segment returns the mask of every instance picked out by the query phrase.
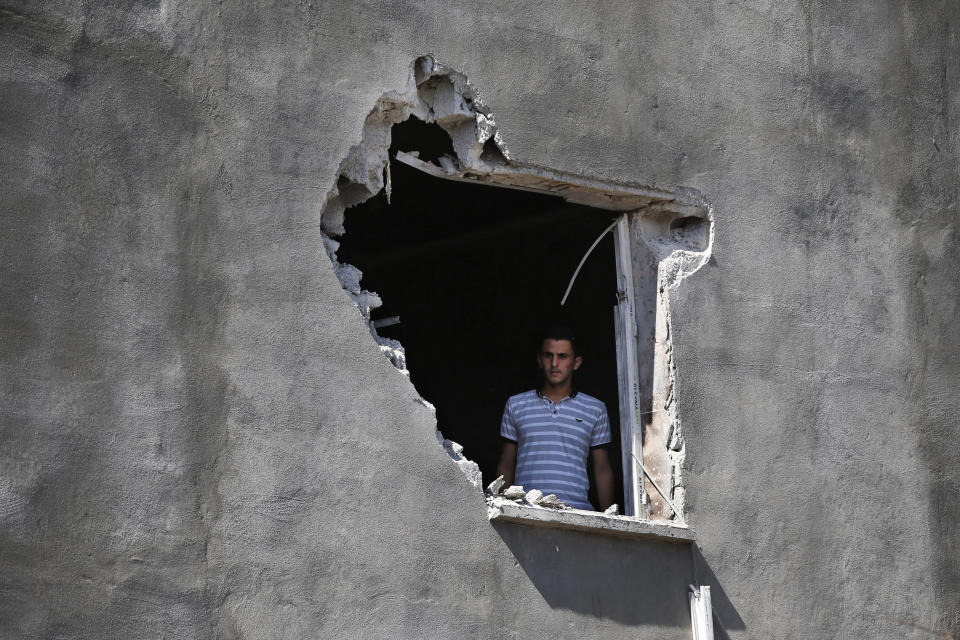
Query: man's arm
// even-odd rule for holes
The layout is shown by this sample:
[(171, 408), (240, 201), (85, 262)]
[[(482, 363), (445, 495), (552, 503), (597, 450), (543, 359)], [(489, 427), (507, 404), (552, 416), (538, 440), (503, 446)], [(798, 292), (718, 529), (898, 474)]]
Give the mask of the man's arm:
[(615, 502), (614, 491), (614, 475), (609, 460), (608, 452), (606, 447), (601, 446), (591, 449), (593, 467), (594, 481), (597, 491), (597, 497), (600, 504), (600, 510), (605, 510)]
[(500, 458), (497, 469), (498, 475), (502, 475), (504, 479), (504, 488), (510, 487), (514, 482), (515, 471), (518, 447), (516, 442), (509, 441), (505, 439), (502, 446)]

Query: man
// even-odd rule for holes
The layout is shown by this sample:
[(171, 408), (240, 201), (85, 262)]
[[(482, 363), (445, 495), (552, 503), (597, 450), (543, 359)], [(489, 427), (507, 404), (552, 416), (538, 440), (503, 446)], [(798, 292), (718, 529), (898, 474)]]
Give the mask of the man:
[(540, 388), (510, 397), (505, 405), (500, 432), (504, 440), (497, 472), (504, 477), (506, 488), (515, 483), (528, 490), (536, 488), (547, 494), (553, 493), (562, 501), (575, 508), (595, 510), (588, 498), (587, 457), (592, 457), (594, 479), (600, 509), (604, 510), (614, 503), (614, 478), (606, 446), (611, 440), (609, 421), (605, 405), (596, 398), (575, 390), (572, 375), (582, 365), (582, 357), (577, 354), (574, 334), (569, 327), (557, 325), (548, 328), (541, 340), (537, 361), (544, 377)]

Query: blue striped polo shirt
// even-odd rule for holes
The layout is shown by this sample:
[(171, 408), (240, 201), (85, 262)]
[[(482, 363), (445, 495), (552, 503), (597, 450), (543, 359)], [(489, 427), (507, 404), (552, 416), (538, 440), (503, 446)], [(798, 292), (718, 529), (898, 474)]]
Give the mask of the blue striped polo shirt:
[(528, 490), (535, 488), (546, 494), (555, 493), (559, 499), (575, 508), (595, 510), (588, 500), (587, 458), (590, 448), (608, 443), (612, 440), (606, 406), (599, 400), (580, 391), (555, 403), (535, 390), (509, 397), (504, 410), (500, 432), (501, 436), (518, 443), (518, 456), (514, 482)]

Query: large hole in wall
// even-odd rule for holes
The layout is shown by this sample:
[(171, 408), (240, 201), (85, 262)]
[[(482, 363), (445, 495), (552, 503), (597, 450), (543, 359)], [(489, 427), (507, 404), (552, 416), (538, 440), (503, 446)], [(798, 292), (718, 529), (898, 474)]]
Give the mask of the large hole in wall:
[[(572, 274), (587, 248), (618, 214), (568, 202), (559, 197), (490, 186), (443, 180), (391, 159), (392, 186), (389, 205), (385, 191), (347, 210), (337, 259), (361, 269), (363, 289), (377, 292), (383, 303), (370, 314), (378, 335), (397, 340), (405, 347), (407, 369), (418, 392), (437, 408), (438, 427), (445, 437), (464, 445), (464, 455), (478, 464), (486, 482), (494, 478), (500, 443), (499, 430), (502, 408), (508, 396), (536, 387), (541, 382), (535, 362), (538, 333), (547, 321), (560, 315), (575, 326), (585, 363), (575, 378), (578, 388), (604, 401), (610, 414), (614, 446), (610, 459), (620, 461), (617, 366), (613, 317), (617, 288), (612, 234), (605, 236), (583, 267), (563, 308), (559, 304)], [(390, 158), (399, 151), (416, 152), (420, 159), (431, 162), (453, 151), (451, 141), (445, 130), (412, 117), (392, 127)], [(617, 495), (622, 495), (622, 471), (616, 462)]]
[[(520, 162), (507, 150), (492, 114), (465, 76), (425, 56), (414, 61), (405, 90), (385, 92), (365, 119), (361, 141), (350, 149), (324, 204), (321, 221), (334, 270), (383, 351), (400, 370), (410, 375), (420, 394), (436, 406), (445, 449), (475, 485), (480, 486), (478, 467), (490, 481), (498, 459), (500, 414), (506, 398), (540, 383), (534, 357), (539, 327), (559, 315), (575, 326), (586, 363), (576, 375), (577, 386), (606, 403), (613, 429), (618, 491), (627, 515), (657, 519), (682, 518), (684, 496), (681, 475), (685, 447), (676, 397), (669, 292), (708, 261), (712, 243), (712, 216), (706, 202), (693, 190), (668, 191), (565, 173)], [(571, 275), (585, 251), (603, 229), (612, 230), (586, 262), (563, 310), (559, 304)], [(462, 453), (449, 440), (463, 444)]]

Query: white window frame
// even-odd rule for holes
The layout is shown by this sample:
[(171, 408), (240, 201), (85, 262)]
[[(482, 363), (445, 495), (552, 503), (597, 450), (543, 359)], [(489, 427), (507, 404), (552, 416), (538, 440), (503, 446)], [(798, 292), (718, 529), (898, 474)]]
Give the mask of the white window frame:
[(626, 516), (642, 517), (644, 513), (644, 501), (645, 485), (642, 475), (642, 471), (634, 461), (634, 455), (642, 460), (643, 452), (642, 425), (640, 418), (641, 401), (640, 396), (637, 340), (638, 324), (636, 320), (635, 292), (633, 284), (633, 272), (630, 236), (630, 213), (622, 214), (613, 232), (614, 236), (617, 287), (617, 303), (614, 310), (619, 393), (619, 406), (624, 498), (624, 512)]

